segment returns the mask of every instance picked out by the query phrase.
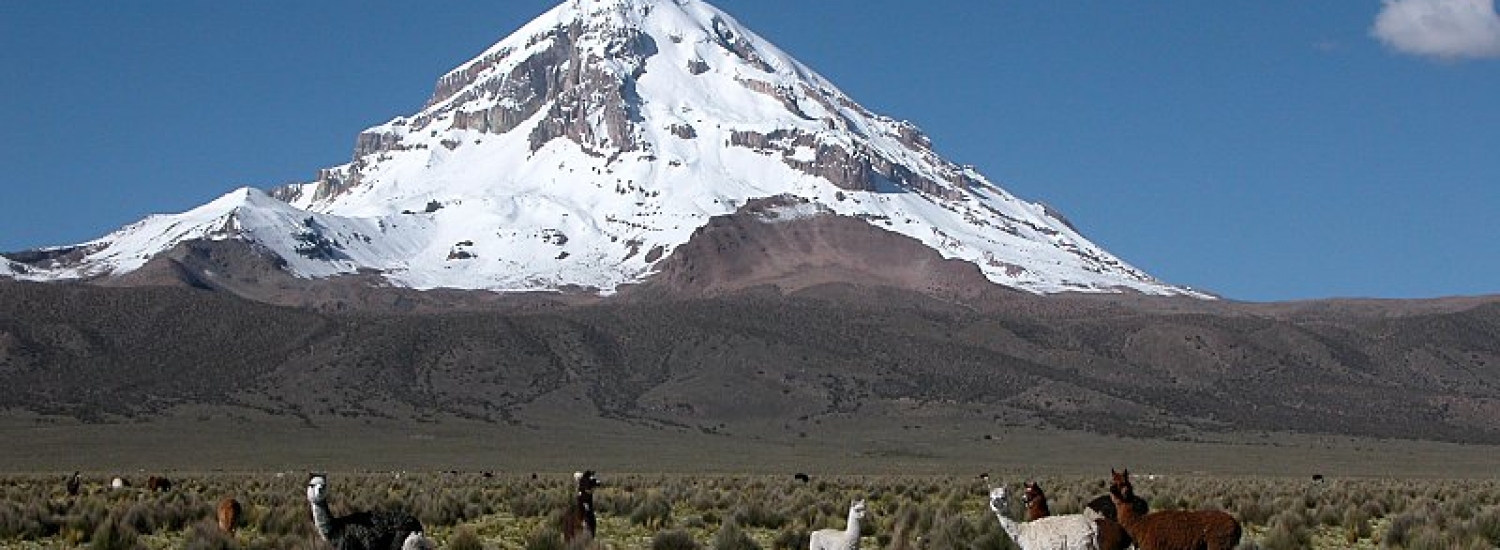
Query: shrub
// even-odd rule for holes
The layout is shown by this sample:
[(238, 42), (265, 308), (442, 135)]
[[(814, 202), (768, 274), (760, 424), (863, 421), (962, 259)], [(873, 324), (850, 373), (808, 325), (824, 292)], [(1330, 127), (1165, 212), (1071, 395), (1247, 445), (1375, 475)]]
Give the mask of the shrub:
[(1342, 524), (1346, 534), (1346, 542), (1353, 543), (1359, 540), (1370, 538), (1372, 534), (1372, 531), (1370, 519), (1362, 508), (1354, 507), (1345, 511)]
[(132, 528), (133, 532), (144, 534), (155, 533), (158, 516), (157, 509), (144, 503), (136, 503), (129, 507), (120, 518), (120, 522)]
[(444, 548), (448, 550), (484, 550), (484, 545), (473, 528), (469, 526), (459, 526)]
[(1424, 525), (1412, 529), (1407, 538), (1409, 539), (1405, 546), (1406, 550), (1453, 550), (1455, 547), (1443, 534), (1433, 527)]
[(956, 514), (945, 514), (941, 517), (934, 520), (932, 529), (924, 539), (928, 541), (931, 547), (938, 548), (965, 548), (970, 540), (977, 538), (978, 532), (974, 525), (967, 520), (964, 516)]
[(252, 515), (248, 523), (252, 523), (262, 532), (274, 535), (301, 535), (312, 534), (312, 528), (309, 511), (299, 506), (295, 507), (288, 504), (268, 510), (257, 518)]
[(0, 539), (18, 538), (25, 539), (33, 539), (47, 536), (47, 524), (42, 510), (36, 504), (26, 505), (12, 503), (0, 502)]
[(779, 531), (777, 535), (773, 540), (772, 547), (775, 550), (800, 550), (808, 547), (810, 543), (810, 538), (809, 534), (802, 530), (786, 528)]
[(238, 548), (237, 542), (232, 538), (218, 529), (215, 523), (205, 521), (193, 525), (189, 530), (183, 546), (184, 550), (232, 550)]
[(1481, 537), (1489, 544), (1495, 547), (1500, 547), (1500, 509), (1492, 507), (1476, 515), (1472, 522), (1474, 526), (1476, 534)]
[(671, 520), (671, 504), (661, 494), (652, 494), (637, 504), (631, 512), (629, 518), (632, 524), (643, 526), (649, 529), (657, 529), (670, 524)]
[(732, 519), (723, 523), (720, 529), (715, 535), (712, 545), (713, 550), (761, 550), (760, 546), (741, 529), (735, 520)]
[(440, 526), (452, 526), (471, 518), (468, 515), (469, 508), (462, 495), (450, 494), (441, 494), (424, 499), (423, 506), (418, 509), (418, 516), (428, 528)]
[(90, 550), (135, 550), (143, 548), (138, 541), (138, 534), (129, 526), (116, 519), (112, 519), (101, 524), (94, 534), (89, 544)]
[(1383, 541), (1383, 545), (1387, 547), (1406, 547), (1411, 538), (1412, 532), (1419, 523), (1411, 514), (1401, 514), (1394, 518), (1386, 531)]
[(524, 548), (527, 550), (565, 550), (565, 545), (563, 544), (561, 532), (556, 528), (549, 525), (541, 525), (527, 538)]
[(747, 526), (774, 530), (779, 529), (788, 523), (787, 515), (771, 510), (762, 502), (754, 502), (748, 506), (739, 509), (736, 516), (740, 522)]
[(1308, 548), (1310, 540), (1310, 535), (1299, 513), (1288, 511), (1277, 515), (1272, 520), (1270, 525), (1261, 542), (1261, 547), (1267, 550), (1295, 550)]
[(699, 550), (701, 547), (692, 537), (689, 533), (681, 530), (672, 530), (659, 532), (653, 537), (651, 545), (651, 550)]
[(1241, 507), (1238, 514), (1241, 521), (1248, 524), (1267, 525), (1274, 514), (1274, 507), (1266, 504), (1260, 501), (1256, 501), (1245, 504)]

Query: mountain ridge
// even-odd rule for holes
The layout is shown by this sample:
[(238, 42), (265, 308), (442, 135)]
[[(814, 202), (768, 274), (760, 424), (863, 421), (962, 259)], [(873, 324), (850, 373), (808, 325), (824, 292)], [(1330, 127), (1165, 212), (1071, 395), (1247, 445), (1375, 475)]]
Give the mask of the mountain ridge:
[(757, 287), (714, 296), (569, 304), (539, 300), (445, 305), (445, 297), (398, 288), (365, 289), (385, 309), (284, 307), (194, 288), (153, 286), (129, 288), (0, 281), (0, 379), (16, 391), (0, 394), (0, 410), (17, 417), (34, 414), (92, 422), (154, 422), (182, 410), (245, 411), (319, 424), (336, 417), (429, 422), (449, 417), (504, 425), (526, 418), (600, 418), (655, 430), (706, 429), (721, 433), (754, 433), (787, 443), (827, 422), (858, 418), (889, 433), (910, 425), (1025, 426), (1140, 438), (1185, 440), (1272, 432), (1500, 444), (1500, 349), (1492, 334), (1500, 328), (1500, 297), (1415, 301), (1332, 301), (1264, 305), (1140, 295), (1039, 296), (1013, 291), (957, 302), (883, 286), (819, 284), (788, 291)]

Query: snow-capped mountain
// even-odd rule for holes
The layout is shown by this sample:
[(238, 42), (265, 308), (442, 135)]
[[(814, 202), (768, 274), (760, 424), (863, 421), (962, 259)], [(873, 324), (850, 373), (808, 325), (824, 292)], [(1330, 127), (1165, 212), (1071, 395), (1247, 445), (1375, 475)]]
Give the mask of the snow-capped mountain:
[(240, 239), (284, 260), (283, 268), (299, 277), (318, 278), (358, 272), (379, 274), (392, 284), (415, 288), (530, 290), (583, 286), (606, 291), (650, 277), (658, 263), (715, 216), (729, 214), (759, 198), (792, 196), (801, 201), (797, 216), (847, 216), (916, 239), (949, 258), (972, 262), (995, 283), (1032, 292), (1133, 290), (1153, 294), (1199, 294), (1158, 281), (1094, 245), (1046, 207), (1017, 199), (973, 169), (944, 160), (916, 126), (870, 112), (814, 72), (714, 7), (697, 0), (567, 0), (440, 79), (423, 109), (359, 133), (352, 162), (320, 171), (315, 181), (271, 190), (239, 189), (187, 213), (153, 216), (83, 245), (11, 255), (0, 275), (33, 280), (91, 278), (126, 274), (184, 241)]

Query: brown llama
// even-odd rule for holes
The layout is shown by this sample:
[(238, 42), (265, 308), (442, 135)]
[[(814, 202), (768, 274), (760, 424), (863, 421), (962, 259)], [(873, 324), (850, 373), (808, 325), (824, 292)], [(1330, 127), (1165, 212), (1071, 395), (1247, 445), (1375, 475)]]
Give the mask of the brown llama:
[(1039, 484), (1035, 482), (1028, 481), (1024, 483), (1022, 501), (1026, 508), (1026, 521), (1032, 521), (1052, 515), (1047, 503), (1046, 497)]
[(1127, 469), (1122, 472), (1112, 471), (1113, 480), (1110, 489), (1110, 495), (1119, 513), (1119, 523), (1134, 540), (1140, 550), (1231, 550), (1239, 544), (1243, 529), (1239, 522), (1226, 512), (1214, 510), (1187, 511), (1183, 510), (1158, 511), (1143, 515), (1137, 514), (1135, 508), (1129, 505), (1134, 494)]
[(577, 484), (577, 490), (568, 510), (563, 514), (563, 537), (566, 542), (571, 542), (580, 537), (591, 539), (596, 535), (597, 523), (593, 500), (593, 490), (602, 484), (593, 470), (575, 473), (574, 477)]
[[(1097, 497), (1085, 506), (1102, 516), (1111, 520), (1118, 521), (1118, 513), (1115, 505), (1109, 493), (1108, 492)], [(1149, 503), (1142, 498), (1132, 495), (1130, 503), (1133, 509), (1137, 515), (1143, 516), (1149, 513)]]
[(225, 497), (218, 503), (217, 512), (218, 525), (221, 531), (230, 535), (234, 534), (241, 518), (242, 510), (241, 504), (234, 497)]
[[(1100, 550), (1125, 550), (1131, 546), (1132, 540), (1126, 531), (1115, 521), (1105, 517), (1093, 517), (1094, 521), (1098, 528), (1097, 541)], [(1046, 497), (1038, 482), (1025, 482), (1023, 493), (1023, 503), (1026, 508), (1026, 521), (1032, 521), (1051, 516)]]

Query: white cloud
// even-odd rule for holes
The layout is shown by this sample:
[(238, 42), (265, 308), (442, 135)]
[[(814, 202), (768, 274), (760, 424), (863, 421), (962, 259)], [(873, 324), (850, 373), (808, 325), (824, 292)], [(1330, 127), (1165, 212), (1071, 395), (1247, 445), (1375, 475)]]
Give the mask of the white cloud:
[(1496, 12), (1494, 0), (1384, 0), (1384, 5), (1371, 30), (1371, 35), (1398, 51), (1410, 54), (1447, 59), (1474, 58), (1500, 58), (1500, 15)]

